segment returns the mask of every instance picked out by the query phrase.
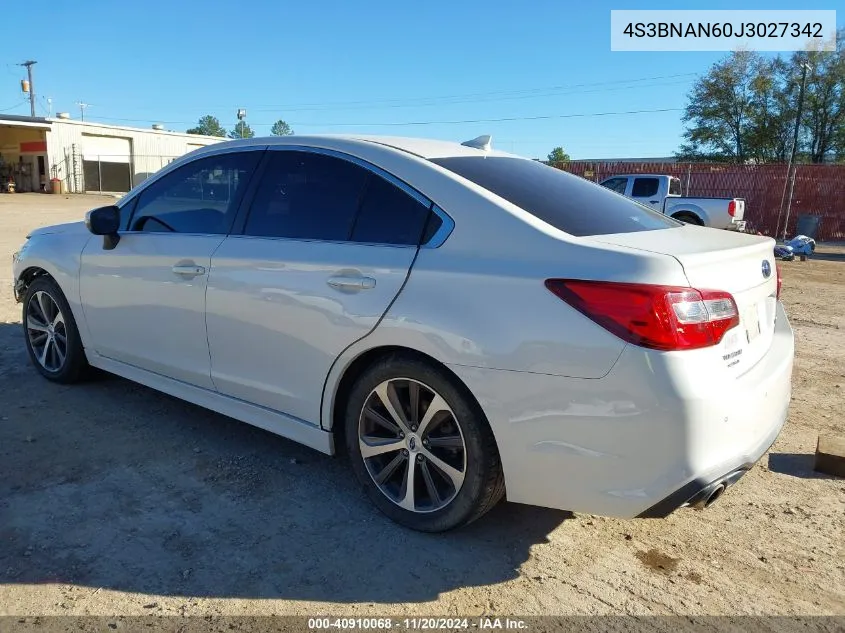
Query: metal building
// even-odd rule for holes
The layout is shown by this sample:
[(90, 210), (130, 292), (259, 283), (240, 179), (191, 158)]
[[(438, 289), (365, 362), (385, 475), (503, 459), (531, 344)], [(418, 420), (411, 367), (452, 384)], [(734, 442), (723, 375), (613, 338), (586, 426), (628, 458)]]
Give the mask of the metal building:
[(92, 192), (124, 193), (176, 158), (199, 147), (226, 140), (221, 138), (168, 131), (157, 125), (149, 129), (111, 125), (65, 118), (48, 118), (8, 115), (0, 115), (0, 191), (5, 191), (10, 181), (17, 192), (48, 191), (60, 180), (62, 191), (71, 193)]

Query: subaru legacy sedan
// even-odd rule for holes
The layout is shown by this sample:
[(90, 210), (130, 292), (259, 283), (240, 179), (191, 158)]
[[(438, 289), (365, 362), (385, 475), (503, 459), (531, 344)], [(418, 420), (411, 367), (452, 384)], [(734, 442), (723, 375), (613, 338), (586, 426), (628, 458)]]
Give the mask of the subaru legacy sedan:
[(230, 141), (199, 149), (171, 163), (111, 206), (91, 210), (84, 221), (35, 230), (13, 258), (15, 298), (22, 303), (24, 340), (33, 365), (47, 380), (73, 384), (95, 367), (329, 453), (346, 453), (363, 490), (384, 514), (407, 527), (436, 533), (478, 519), (501, 500), (617, 517), (663, 517), (684, 506), (704, 508), (752, 467), (776, 439), (787, 417), (794, 352), (793, 333), (779, 298), (781, 283), (771, 239), (683, 224), (608, 189), (539, 162), (495, 150), (488, 136), (461, 143), (405, 138), (350, 136), (291, 136)]

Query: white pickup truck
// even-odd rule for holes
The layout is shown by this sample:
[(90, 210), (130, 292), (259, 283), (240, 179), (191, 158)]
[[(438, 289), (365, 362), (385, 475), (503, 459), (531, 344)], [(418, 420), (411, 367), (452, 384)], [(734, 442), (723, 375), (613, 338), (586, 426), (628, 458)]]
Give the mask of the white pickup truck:
[(601, 185), (635, 200), (660, 212), (687, 223), (727, 230), (744, 231), (746, 224), (744, 220), (745, 200), (740, 198), (710, 198), (681, 196), (681, 182), (679, 178), (666, 175), (644, 174), (614, 175), (602, 181)]

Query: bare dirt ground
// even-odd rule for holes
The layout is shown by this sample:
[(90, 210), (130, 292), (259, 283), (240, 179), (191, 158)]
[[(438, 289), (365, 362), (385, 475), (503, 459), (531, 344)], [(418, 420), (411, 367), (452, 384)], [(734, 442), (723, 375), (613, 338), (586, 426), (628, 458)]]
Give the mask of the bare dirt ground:
[(379, 515), (360, 492), (346, 464), (272, 435), (114, 377), (68, 388), (43, 381), (27, 362), (20, 324), (20, 307), (12, 300), (10, 257), (32, 227), (80, 219), (86, 209), (109, 203), (107, 198), (15, 194), (0, 198), (0, 615), (137, 615), (148, 614), (227, 615), (584, 614), (845, 614), (845, 480), (812, 473), (812, 456), (819, 433), (845, 435), (845, 248), (827, 248), (811, 261), (785, 263), (784, 297), (797, 337), (794, 397), (788, 423), (776, 444), (753, 470), (706, 512), (682, 510), (665, 520), (615, 520), (505, 504), (467, 529), (439, 536), (408, 532)]

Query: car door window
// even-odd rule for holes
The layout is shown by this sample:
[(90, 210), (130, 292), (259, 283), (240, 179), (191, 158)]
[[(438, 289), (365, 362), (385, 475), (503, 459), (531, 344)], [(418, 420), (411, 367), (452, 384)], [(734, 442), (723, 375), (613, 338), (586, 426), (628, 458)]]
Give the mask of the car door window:
[(603, 182), (601, 185), (616, 192), (624, 195), (627, 182), (627, 178), (612, 178), (608, 180)]
[(252, 236), (334, 241), (347, 241), (350, 236), (369, 172), (356, 164), (335, 157), (311, 152), (279, 151), (272, 152), (253, 200), (243, 233)]
[(631, 197), (649, 197), (657, 194), (659, 187), (659, 179), (655, 178), (636, 178), (633, 184)]
[(226, 234), (230, 228), (244, 191), (261, 155), (260, 151), (246, 151), (221, 154), (195, 160), (166, 175), (152, 184), (141, 193), (131, 218), (129, 227), (131, 231), (188, 233), (199, 234)]
[[(352, 241), (361, 242), (398, 245), (419, 245), (427, 220), (432, 215), (431, 222), (439, 224), (441, 219), (432, 213), (429, 205), (425, 205), (397, 186), (376, 174), (370, 174), (369, 179), (351, 237)], [(433, 234), (430, 229), (427, 234)]]

